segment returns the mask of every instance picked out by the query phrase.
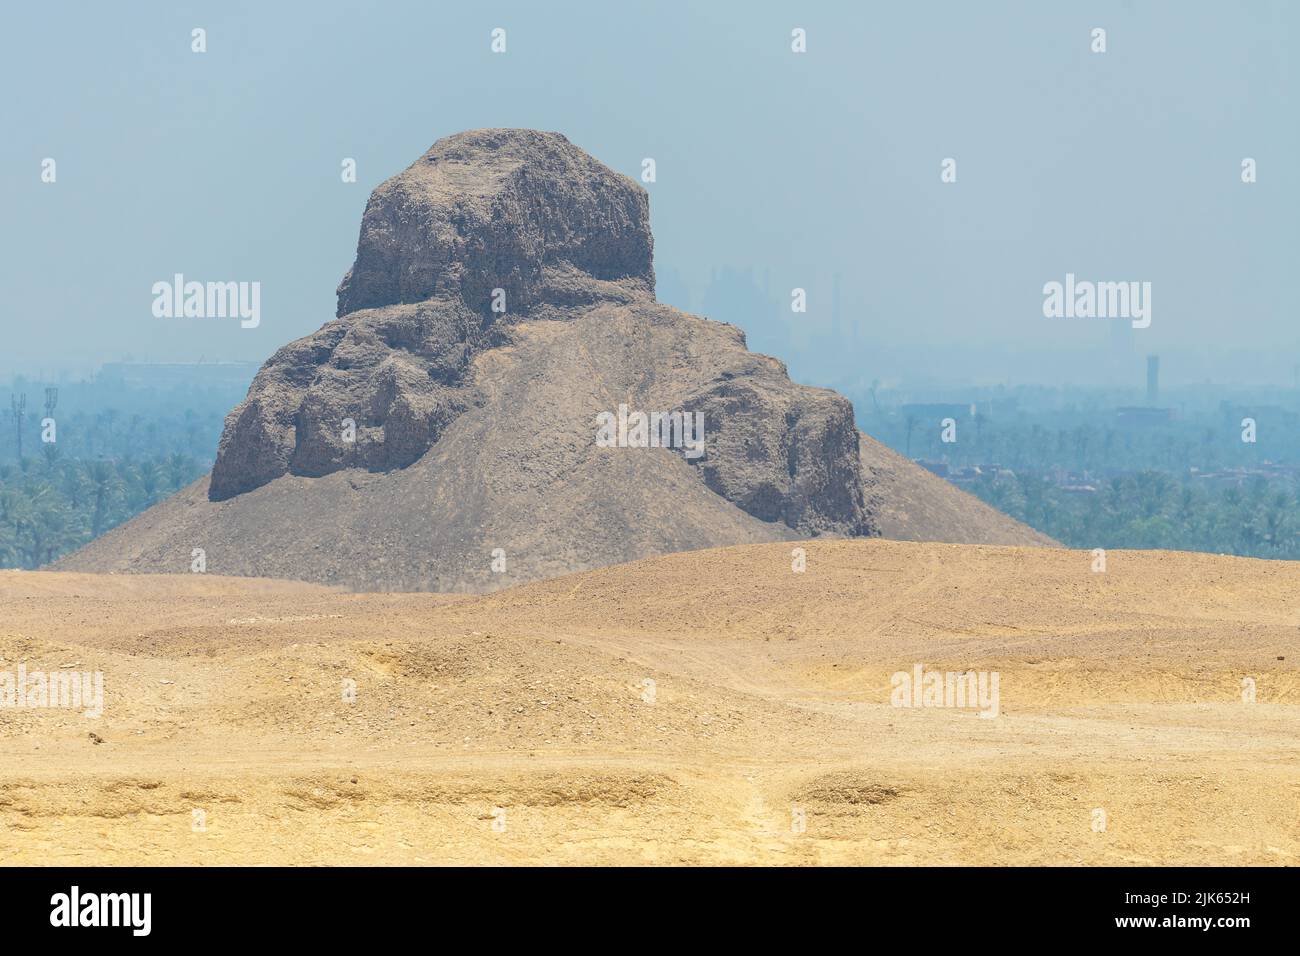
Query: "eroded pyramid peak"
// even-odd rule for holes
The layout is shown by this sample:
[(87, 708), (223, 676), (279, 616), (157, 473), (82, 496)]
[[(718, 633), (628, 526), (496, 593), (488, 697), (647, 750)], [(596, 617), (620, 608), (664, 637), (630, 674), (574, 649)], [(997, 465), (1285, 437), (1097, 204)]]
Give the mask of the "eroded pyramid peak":
[(646, 192), (631, 179), (606, 167), (560, 134), (521, 129), (481, 129), (442, 138), (414, 163), (373, 190), (363, 217), (355, 262), (338, 288), (338, 316), (359, 310), (436, 299), (461, 299), (473, 312), (491, 312), (495, 290), (503, 290), (508, 313), (523, 313), (546, 298), (548, 273), (617, 283), (636, 293), (654, 294), (653, 249)]

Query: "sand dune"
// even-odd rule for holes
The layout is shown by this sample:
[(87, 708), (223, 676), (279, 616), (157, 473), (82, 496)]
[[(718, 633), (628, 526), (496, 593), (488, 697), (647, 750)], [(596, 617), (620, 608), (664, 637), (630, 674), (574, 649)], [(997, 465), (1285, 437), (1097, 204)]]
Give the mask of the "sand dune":
[[(8, 863), (449, 863), (1289, 864), (1300, 856), (1300, 605), (1300, 565), (1180, 553), (1110, 552), (1105, 573), (1091, 572), (1092, 555), (1064, 550), (822, 539), (681, 553), (521, 586), (486, 596), (356, 594), (297, 582), (206, 576), (0, 572), (0, 669), (102, 671), (105, 713), (97, 721), (66, 709), (0, 709), (0, 852)], [(891, 707), (891, 675), (920, 665), (943, 672), (999, 674), (998, 717), (981, 719), (976, 708)], [(806, 548), (807, 571), (791, 572), (791, 548)], [(1254, 682), (1255, 702), (1242, 700), (1245, 678)]]

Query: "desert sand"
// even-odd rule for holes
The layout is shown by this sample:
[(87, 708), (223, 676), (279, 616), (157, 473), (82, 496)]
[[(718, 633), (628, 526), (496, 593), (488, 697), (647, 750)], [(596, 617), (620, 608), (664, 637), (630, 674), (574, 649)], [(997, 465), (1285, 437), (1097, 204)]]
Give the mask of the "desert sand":
[[(0, 572), (0, 669), (102, 671), (105, 713), (97, 720), (68, 709), (0, 709), (0, 861), (9, 864), (1226, 864), (1295, 864), (1300, 853), (1300, 564), (1181, 553), (1109, 552), (1105, 573), (1092, 572), (1092, 553), (1052, 549), (817, 539), (679, 553), (473, 596), (351, 593), (320, 585), (221, 576)], [(891, 707), (891, 674), (924, 668), (1000, 674), (999, 716), (983, 719), (975, 709)], [(793, 573), (791, 548), (806, 548), (807, 570)], [(1243, 699), (1243, 678), (1254, 680), (1255, 702)]]

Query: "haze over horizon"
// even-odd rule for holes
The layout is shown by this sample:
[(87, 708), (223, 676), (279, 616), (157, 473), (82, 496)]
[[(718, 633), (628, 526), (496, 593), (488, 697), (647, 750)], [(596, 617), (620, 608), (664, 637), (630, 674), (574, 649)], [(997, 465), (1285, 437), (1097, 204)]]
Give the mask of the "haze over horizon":
[[(235, 2), (219, 8), (152, 3), (129, 27), (113, 10), (66, 5), (66, 17), (19, 7), (0, 44), (5, 79), (24, 95), (6, 102), (0, 200), (12, 225), (0, 243), (9, 270), (1, 374), (90, 367), (118, 359), (258, 361), (334, 316), (336, 287), (355, 251), (357, 222), (370, 192), (440, 137), (495, 125), (558, 131), (603, 162), (640, 182), (644, 157), (657, 163), (649, 193), (661, 300), (745, 328), (752, 348), (783, 358), (799, 381), (834, 382), (896, 377), (950, 382), (1140, 383), (1145, 353), (1160, 352), (1165, 383), (1294, 384), (1300, 344), (1292, 301), (1282, 290), (1299, 248), (1297, 186), (1286, 165), (1300, 147), (1296, 125), (1275, 122), (1294, 110), (1297, 80), (1291, 61), (1300, 9), (1278, 1), (1226, 11), (1203, 3), (1102, 3), (1078, 10), (1016, 2), (989, 7), (944, 3), (864, 10), (760, 4), (661, 15), (651, 6), (496, 4), (484, 11), (440, 10), (412, 2), (370, 10), (327, 3), (306, 13)], [(1152, 282), (1152, 326), (1129, 330), (1103, 319), (1044, 319), (1042, 286), (1072, 273), (1089, 280)], [(179, 273), (201, 281), (260, 281), (263, 319), (247, 330), (236, 321), (154, 318), (150, 287)], [(807, 289), (808, 312), (789, 311), (793, 287)], [(207, 30), (207, 53), (190, 52), (190, 30)], [(792, 54), (790, 31), (807, 30), (807, 53)], [(1242, 158), (1257, 160), (1258, 182), (1241, 182)], [(940, 163), (956, 158), (957, 182), (940, 183)], [(507, 53), (490, 52), (494, 27), (507, 30)], [(1107, 29), (1107, 52), (1089, 50), (1093, 28)], [(57, 182), (41, 182), (42, 159), (57, 160)], [(356, 159), (357, 182), (340, 181), (343, 159)]]

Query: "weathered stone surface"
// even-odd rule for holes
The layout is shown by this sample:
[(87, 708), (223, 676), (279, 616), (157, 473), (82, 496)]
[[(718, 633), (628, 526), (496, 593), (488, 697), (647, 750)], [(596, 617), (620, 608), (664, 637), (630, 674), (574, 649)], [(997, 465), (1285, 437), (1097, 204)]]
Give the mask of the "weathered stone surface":
[[(471, 398), (456, 392), (474, 351), (503, 342), (503, 326), (547, 302), (563, 308), (653, 296), (654, 281), (647, 195), (637, 184), (600, 164), (559, 134), (522, 130), (478, 130), (439, 140), (420, 160), (373, 191), (363, 218), (356, 261), (338, 289), (338, 320), (278, 351), (260, 371), (245, 401), (228, 416), (208, 494), (221, 501), (287, 474), (320, 476), (345, 467), (402, 468), (421, 457)], [(347, 418), (354, 422), (356, 442), (344, 441)]]
[[(227, 422), (212, 475), (61, 563), (67, 568), (182, 571), (200, 541), (211, 572), (297, 578), (369, 589), (477, 590), (684, 549), (830, 535), (863, 536), (896, 530), (901, 536), (992, 543), (1051, 543), (857, 433), (849, 401), (832, 392), (792, 383), (781, 361), (747, 351), (742, 331), (656, 303), (647, 196), (637, 184), (601, 165), (556, 133), (484, 129), (439, 140), (416, 164), (374, 190), (364, 216), (355, 264), (339, 287), (338, 317), (270, 357)], [(705, 454), (691, 457), (682, 448), (602, 447), (596, 442), (597, 416), (622, 406), (643, 411), (703, 413)], [(488, 555), (508, 554), (508, 573), (489, 572)], [(493, 289), (504, 290), (506, 311), (493, 311)]]
[(314, 334), (278, 350), (259, 372), (245, 401), (228, 416), (213, 473), (210, 496), (219, 501), (255, 488), (284, 474), (319, 476), (350, 466), (378, 470), (405, 467), (421, 457), (437, 439), (443, 428), (473, 400), (462, 382), (472, 353), (490, 340), (479, 318), (458, 301), (439, 300), (363, 311), (332, 321)]
[(602, 165), (557, 133), (496, 129), (469, 132), (439, 140), (418, 162), (374, 190), (363, 218), (355, 264), (338, 288), (338, 316), (362, 309), (457, 296), (472, 310), (488, 314), (493, 289), (504, 289), (510, 312), (525, 312), (545, 296), (547, 269), (575, 270), (594, 279), (627, 283), (653, 295), (654, 280), (647, 194), (636, 183)]
[[(322, 476), (347, 467), (386, 470), (406, 467), (424, 455), (451, 421), (477, 400), (464, 375), (475, 352), (511, 341), (510, 324), (533, 314), (566, 321), (599, 303), (622, 306), (652, 302), (654, 281), (647, 195), (637, 184), (598, 163), (560, 135), (522, 130), (482, 130), (441, 139), (418, 162), (374, 190), (364, 214), (355, 264), (339, 287), (339, 317), (317, 332), (278, 351), (260, 371), (246, 400), (228, 419), (208, 494), (219, 501), (260, 486), (282, 475)], [(781, 370), (775, 378), (735, 372), (715, 383), (671, 396), (672, 407), (704, 411), (713, 452), (697, 466), (708, 488), (765, 522), (780, 522), (807, 533), (871, 534), (858, 476), (857, 441), (850, 405), (840, 397), (794, 386)], [(679, 358), (663, 352), (641, 357), (649, 373)], [(674, 310), (659, 307), (652, 322), (691, 321)], [(610, 342), (610, 361), (626, 359), (624, 346)], [(745, 356), (743, 337), (735, 334), (730, 346)], [(493, 310), (493, 297), (504, 294), (505, 312)]]

